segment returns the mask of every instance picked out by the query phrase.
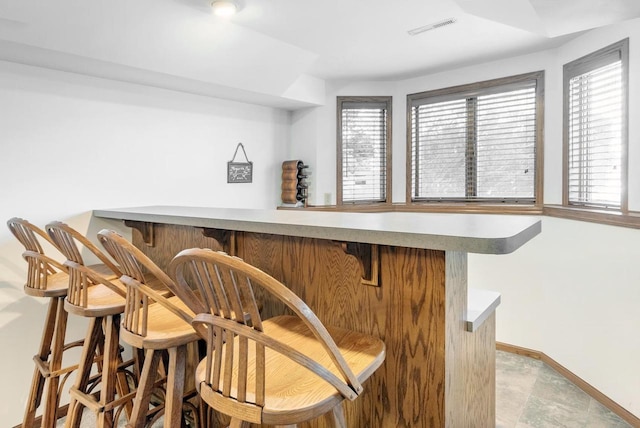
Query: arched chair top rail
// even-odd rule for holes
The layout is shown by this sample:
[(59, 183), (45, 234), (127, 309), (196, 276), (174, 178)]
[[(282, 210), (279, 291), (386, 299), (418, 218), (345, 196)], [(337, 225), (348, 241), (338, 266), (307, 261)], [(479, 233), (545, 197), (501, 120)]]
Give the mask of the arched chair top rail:
[[(261, 332), (261, 321), (253, 293), (253, 287), (258, 286), (283, 303), (299, 317), (320, 343), (347, 383), (354, 394), (343, 393), (348, 399), (355, 399), (362, 391), (361, 384), (346, 362), (337, 345), (325, 327), (305, 302), (283, 284), (263, 271), (243, 261), (242, 259), (208, 249), (193, 248), (181, 251), (169, 264), (168, 272), (178, 286), (173, 292), (182, 299), (197, 314), (206, 313), (244, 323), (246, 323), (234, 314), (249, 313), (251, 326)], [(242, 285), (237, 283), (234, 273), (240, 273), (248, 278), (249, 296), (243, 296), (250, 299), (248, 308), (241, 306), (241, 299), (220, 295), (220, 282), (224, 282), (225, 278), (220, 274), (220, 266), (232, 273), (225, 277), (235, 291)], [(211, 284), (210, 290), (198, 290), (198, 294), (195, 293), (185, 275), (187, 266), (191, 266), (200, 280)], [(230, 308), (222, 311), (213, 304), (214, 299), (217, 303), (222, 301)], [(203, 296), (202, 300), (198, 295)]]
[(54, 244), (68, 260), (81, 265), (85, 264), (82, 257), (78, 243), (95, 255), (98, 259), (118, 276), (122, 274), (120, 268), (115, 264), (95, 245), (83, 235), (65, 223), (59, 221), (55, 221), (46, 225), (45, 230), (50, 237)]
[(41, 254), (45, 254), (39, 241), (37, 235), (57, 249), (56, 245), (47, 233), (38, 227), (26, 220), (18, 217), (13, 217), (7, 221), (7, 226), (12, 233), (25, 248), (26, 250), (40, 253)]
[[(68, 274), (68, 268), (62, 264), (57, 260), (46, 255), (41, 243), (40, 238), (51, 244), (51, 248), (59, 251), (56, 245), (47, 234), (43, 230), (26, 220), (16, 217), (7, 220), (8, 228), (26, 250), (21, 255), (28, 262), (27, 280), (24, 287), (26, 292), (31, 295), (43, 297), (61, 296), (65, 294), (68, 283), (65, 276), (57, 276), (58, 273)], [(52, 286), (51, 279), (56, 278)]]
[[(130, 286), (140, 291), (188, 323), (191, 323), (193, 316), (189, 314), (169, 301), (166, 296), (161, 293), (156, 284), (154, 289), (148, 286), (149, 279), (160, 281), (165, 288), (173, 293), (173, 290), (177, 288), (172, 279), (147, 256), (140, 250), (119, 234), (113, 230), (103, 229), (98, 234), (98, 239), (102, 245), (109, 254), (118, 264), (123, 274), (120, 279), (125, 285)], [(145, 277), (145, 269), (148, 273)]]

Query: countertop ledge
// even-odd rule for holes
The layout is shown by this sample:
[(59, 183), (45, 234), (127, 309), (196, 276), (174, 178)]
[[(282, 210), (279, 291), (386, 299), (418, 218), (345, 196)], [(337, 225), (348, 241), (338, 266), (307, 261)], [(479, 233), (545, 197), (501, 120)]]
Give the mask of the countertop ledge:
[(475, 332), (484, 322), (488, 317), (494, 313), (501, 301), (501, 297), (500, 293), (493, 291), (470, 288), (468, 289), (467, 308), (467, 313), (465, 321), (465, 327), (468, 332)]
[(100, 218), (137, 221), (153, 223), (183, 225), (198, 227), (325, 239), (347, 242), (356, 242), (416, 248), (488, 254), (507, 254), (513, 252), (541, 232), (541, 222), (538, 217), (517, 215), (423, 213), (393, 212), (368, 213), (246, 209), (175, 206), (146, 206), (128, 208), (98, 209), (93, 211), (94, 216)]

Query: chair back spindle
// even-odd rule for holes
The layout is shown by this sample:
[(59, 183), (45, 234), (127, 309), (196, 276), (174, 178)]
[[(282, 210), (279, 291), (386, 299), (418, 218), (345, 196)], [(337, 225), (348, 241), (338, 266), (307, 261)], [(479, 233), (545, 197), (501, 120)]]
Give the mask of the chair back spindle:
[[(149, 305), (156, 302), (162, 305), (167, 309), (184, 320), (187, 324), (191, 323), (193, 316), (187, 313), (170, 302), (167, 298), (172, 294), (171, 289), (175, 287), (169, 276), (141, 251), (115, 231), (105, 229), (98, 232), (98, 239), (107, 252), (118, 264), (122, 273), (120, 280), (126, 287), (126, 300), (122, 326), (131, 333), (143, 337), (147, 335), (149, 309)], [(147, 285), (152, 278), (157, 284), (152, 288)]]
[(8, 228), (17, 239), (24, 246), (25, 250), (22, 255), (27, 262), (28, 266), (27, 273), (27, 279), (25, 285), (25, 289), (41, 290), (47, 290), (48, 282), (49, 277), (59, 272), (67, 272), (67, 269), (61, 264), (55, 260), (45, 255), (43, 248), (39, 240), (38, 236), (48, 242), (55, 248), (55, 245), (47, 234), (39, 228), (26, 220), (15, 217), (7, 221)]
[(112, 273), (116, 278), (121, 275), (119, 268), (92, 243), (88, 239), (65, 223), (56, 221), (48, 224), (45, 229), (52, 241), (67, 259), (63, 266), (67, 267), (69, 274), (69, 288), (66, 301), (79, 308), (87, 308), (89, 303), (89, 287), (98, 284), (102, 284), (118, 295), (124, 298), (126, 294), (125, 290), (121, 288), (95, 270), (85, 265), (84, 261), (81, 255), (80, 246), (85, 248), (95, 255)]
[[(197, 358), (198, 354), (193, 345), (193, 352), (188, 350), (199, 338), (191, 324), (194, 315), (186, 305), (171, 293), (171, 288), (176, 288), (169, 276), (138, 248), (114, 231), (103, 229), (98, 234), (98, 239), (104, 248), (118, 264), (122, 272), (120, 280), (126, 287), (126, 297), (120, 332), (122, 341), (145, 353), (145, 357), (139, 370), (140, 375), (131, 417), (127, 426), (138, 427), (153, 425), (158, 415), (164, 415), (164, 427), (176, 427), (185, 426), (185, 411), (190, 409), (191, 421), (190, 426), (202, 426), (199, 401), (192, 400), (193, 382), (184, 374), (189, 372), (189, 358)], [(159, 382), (164, 383), (166, 389), (164, 394), (165, 400), (164, 404), (151, 403), (152, 391), (159, 386)], [(158, 364), (161, 358), (164, 362), (164, 379), (158, 380)], [(164, 406), (158, 414), (159, 406)]]
[[(194, 319), (193, 324), (199, 332), (206, 331), (207, 353), (204, 381), (199, 387), (205, 401), (219, 403), (222, 412), (255, 423), (260, 423), (265, 400), (265, 388), (269, 370), (267, 356), (269, 352), (277, 352), (313, 372), (330, 384), (344, 397), (353, 400), (362, 391), (362, 387), (342, 356), (331, 336), (306, 304), (281, 283), (265, 273), (236, 257), (205, 249), (188, 249), (179, 253), (169, 265), (169, 273), (179, 288), (174, 293), (186, 301), (198, 297), (207, 311), (193, 311), (199, 313)], [(294, 349), (276, 337), (265, 333), (254, 293), (255, 286), (260, 287), (280, 300), (295, 313), (318, 340), (338, 371), (338, 375), (315, 361), (301, 350)]]
[(99, 232), (98, 238), (105, 249), (116, 261), (123, 273), (121, 280), (126, 286), (126, 297), (124, 315), (122, 321), (122, 327), (134, 334), (145, 337), (147, 333), (148, 313), (149, 300), (147, 295), (141, 292), (132, 282), (137, 282), (143, 284), (145, 283), (145, 277), (141, 267), (133, 255), (125, 250), (122, 245), (116, 242), (112, 233), (116, 232), (102, 230), (104, 231)]

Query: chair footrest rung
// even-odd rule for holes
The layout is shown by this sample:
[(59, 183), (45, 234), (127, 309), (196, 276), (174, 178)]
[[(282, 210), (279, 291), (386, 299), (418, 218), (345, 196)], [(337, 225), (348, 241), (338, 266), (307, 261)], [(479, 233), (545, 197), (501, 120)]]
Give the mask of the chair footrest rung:
[(51, 374), (49, 368), (49, 361), (45, 361), (41, 360), (39, 356), (35, 355), (33, 358), (33, 360), (38, 369), (44, 378), (48, 378)]
[(89, 409), (95, 412), (99, 412), (104, 411), (104, 406), (97, 401), (95, 396), (91, 394), (84, 393), (80, 391), (74, 387), (72, 387), (69, 392), (69, 394), (84, 406)]

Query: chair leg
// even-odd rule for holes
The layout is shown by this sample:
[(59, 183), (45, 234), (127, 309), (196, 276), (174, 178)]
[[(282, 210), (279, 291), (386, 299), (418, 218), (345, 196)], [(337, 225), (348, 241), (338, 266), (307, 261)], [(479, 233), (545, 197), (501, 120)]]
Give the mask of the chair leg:
[(165, 403), (164, 428), (181, 427), (182, 413), (182, 406), (185, 380), (186, 358), (187, 349), (185, 345), (177, 347), (169, 348), (169, 364), (167, 370), (167, 389)]
[(155, 381), (157, 375), (160, 358), (160, 352), (152, 350), (147, 350), (141, 373), (138, 387), (134, 401), (133, 410), (128, 427), (140, 427), (145, 425), (145, 421), (146, 415), (149, 409), (149, 404)]
[(23, 427), (33, 427), (35, 418), (36, 411), (39, 406), (44, 387), (45, 380), (37, 366), (36, 366), (33, 373), (32, 382), (23, 421)]
[[(64, 309), (63, 298), (59, 298), (57, 306), (55, 328), (55, 332), (49, 365), (49, 372), (54, 373), (60, 370), (62, 366), (62, 361), (65, 343), (68, 314)], [(48, 377), (46, 392), (46, 400), (44, 406), (42, 420), (42, 427), (56, 427), (57, 414), (60, 398), (58, 392), (60, 384), (60, 376), (56, 374)]]
[[(116, 386), (116, 390), (121, 397), (125, 396), (131, 392), (127, 376), (124, 370), (118, 370), (116, 373), (116, 378), (117, 382)], [(130, 419), (132, 414), (133, 405), (133, 401), (129, 400), (124, 404), (124, 408), (127, 418)], [(123, 360), (119, 345), (118, 344), (117, 358), (117, 363), (118, 367), (123, 364)], [(117, 329), (118, 335), (118, 342), (119, 344), (119, 339), (120, 317), (118, 314), (118, 319), (115, 321)]]
[(132, 369), (136, 383), (137, 384), (139, 383), (142, 375), (143, 366), (145, 359), (145, 350), (137, 348), (133, 347), (133, 365)]
[(250, 428), (250, 423), (245, 421), (240, 420), (235, 418), (232, 418), (230, 422), (229, 428)]
[(102, 318), (90, 318), (87, 334), (84, 343), (75, 383), (70, 392), (71, 397), (65, 424), (65, 428), (79, 428), (83, 406), (76, 398), (75, 394), (84, 394), (87, 390), (89, 382), (91, 371), (99, 340), (102, 336)]
[[(32, 383), (23, 420), (23, 427), (33, 427), (35, 416), (37, 410), (40, 405), (42, 396), (44, 390), (45, 378), (37, 365), (33, 371)], [(40, 347), (38, 353), (34, 358), (38, 358), (42, 361), (47, 361), (51, 350), (51, 345), (55, 327), (55, 320), (58, 306), (60, 305), (60, 300), (56, 298), (51, 298), (49, 303), (44, 325), (43, 330)]]
[[(128, 393), (128, 387), (123, 386), (121, 382), (117, 382), (118, 378), (117, 374), (120, 357), (119, 340), (119, 315), (108, 316), (104, 319), (105, 339), (105, 345), (100, 397), (100, 405), (104, 410), (115, 398), (117, 384), (121, 394)], [(109, 428), (113, 427), (113, 410), (107, 410), (99, 411), (97, 417), (97, 428)]]
[(333, 425), (336, 428), (346, 428), (346, 422), (343, 409), (342, 402), (333, 408), (330, 414)]

